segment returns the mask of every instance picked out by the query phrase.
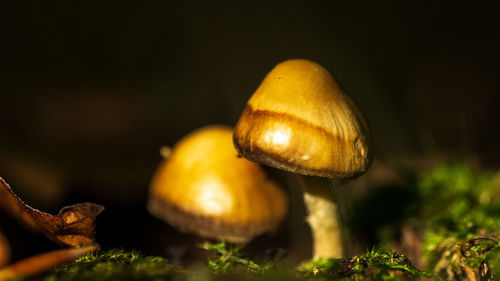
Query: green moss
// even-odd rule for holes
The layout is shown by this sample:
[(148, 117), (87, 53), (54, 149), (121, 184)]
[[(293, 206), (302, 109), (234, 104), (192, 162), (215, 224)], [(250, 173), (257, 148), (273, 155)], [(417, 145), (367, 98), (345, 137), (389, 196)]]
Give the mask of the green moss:
[(372, 250), (360, 256), (353, 257), (349, 259), (317, 259), (304, 263), (296, 270), (292, 270), (279, 263), (272, 261), (267, 261), (263, 264), (259, 264), (247, 257), (242, 255), (242, 245), (231, 245), (223, 242), (215, 244), (205, 243), (201, 247), (210, 251), (216, 254), (215, 258), (207, 260), (209, 269), (218, 275), (218, 280), (234, 280), (236, 276), (238, 280), (358, 280), (417, 280), (422, 277), (428, 277), (432, 275), (418, 269), (404, 256), (398, 254), (391, 250), (377, 249)]
[(337, 271), (339, 270), (343, 261), (340, 259), (334, 259), (316, 258), (310, 261), (302, 263), (298, 268), (300, 274), (305, 277), (316, 277), (321, 278), (330, 276), (330, 271), (334, 270)]
[(381, 249), (374, 249), (360, 256), (356, 256), (349, 259), (315, 259), (309, 262), (303, 264), (299, 267), (299, 271), (302, 276), (309, 280), (402, 280), (417, 280), (423, 277), (431, 277), (432, 275), (418, 269), (403, 255), (398, 254), (391, 250)]
[(427, 230), (424, 239), (424, 254), (429, 262), (431, 268), (436, 267), (445, 252), (450, 250), (454, 245), (467, 243), (467, 240), (483, 237), (500, 229), (500, 187), (494, 174), (474, 172), (465, 165), (461, 164), (442, 165), (430, 172), (422, 174), (419, 179), (418, 186), (422, 199), (422, 205), (420, 214), (421, 220), (427, 220), (426, 226)]
[(424, 256), (428, 263), (429, 269), (435, 272), (444, 279), (462, 279), (469, 274), (475, 274), (484, 278), (495, 277), (500, 269), (499, 249), (498, 236), (492, 233), (500, 230), (500, 188), (498, 175), (486, 172), (474, 171), (462, 164), (452, 164), (450, 165), (442, 165), (431, 171), (420, 175), (417, 187), (422, 198), (419, 217), (426, 229), (423, 244)]
[(181, 269), (170, 264), (165, 258), (144, 256), (134, 251), (130, 252), (125, 252), (118, 250), (103, 251), (82, 257), (72, 263), (57, 268), (51, 273), (35, 280), (42, 281), (53, 281), (66, 280), (70, 281), (91, 280), (101, 281), (106, 280), (153, 280), (163, 281), (167, 280), (206, 281), (234, 280), (253, 281), (271, 281), (288, 280), (292, 281), (333, 280), (417, 280), (422, 277), (430, 275), (415, 268), (407, 258), (390, 250), (373, 250), (363, 255), (347, 259), (318, 259), (302, 264), (298, 270), (277, 261), (269, 261), (258, 263), (242, 254), (242, 246), (223, 243), (212, 244), (206, 243), (201, 246), (214, 253), (215, 257), (208, 260), (208, 266), (199, 265), (186, 269)]
[(242, 269), (247, 272), (261, 274), (269, 272), (274, 267), (274, 263), (272, 261), (268, 261), (262, 264), (257, 263), (248, 258), (243, 257), (242, 251), (243, 245), (234, 245), (223, 242), (217, 243), (213, 243), (205, 242), (199, 247), (212, 252), (217, 256), (213, 259), (207, 259), (207, 263), (210, 269), (215, 273), (233, 273), (237, 271), (237, 269)]
[[(350, 219), (350, 229), (369, 244), (386, 245), (399, 242), (402, 227), (407, 226), (416, 230), (416, 234), (423, 233), (423, 241), (417, 239), (413, 245), (417, 245), (421, 243), (425, 261), (428, 265), (427, 270), (435, 272), (445, 279), (463, 279), (466, 273), (485, 271), (493, 276), (500, 276), (500, 249), (495, 245), (500, 229), (500, 173), (496, 173), (474, 170), (462, 163), (444, 163), (429, 171), (409, 173), (405, 186), (379, 186), (362, 201), (357, 203), (356, 216)], [(471, 256), (464, 256), (462, 249), (467, 249), (466, 254)], [(478, 245), (469, 246), (472, 241)]]
[(70, 281), (87, 280), (104, 280), (108, 281), (121, 280), (184, 280), (184, 275), (181, 270), (168, 263), (166, 259), (159, 257), (144, 256), (135, 251), (129, 252), (125, 252), (118, 250), (111, 250), (91, 254), (84, 256), (69, 264), (58, 268), (50, 274), (43, 277), (37, 280), (49, 281), (66, 280)]

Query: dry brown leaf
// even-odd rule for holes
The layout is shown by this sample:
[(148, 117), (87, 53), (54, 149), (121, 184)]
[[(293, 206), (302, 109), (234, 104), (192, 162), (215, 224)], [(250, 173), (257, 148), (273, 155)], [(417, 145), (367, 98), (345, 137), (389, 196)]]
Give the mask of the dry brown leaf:
[(14, 193), (8, 184), (0, 177), (0, 207), (23, 223), (29, 228), (35, 231), (40, 232), (53, 241), (59, 244), (75, 247), (79, 247), (97, 245), (94, 239), (96, 216), (103, 211), (104, 207), (93, 203), (85, 203), (68, 206), (61, 209), (58, 215), (52, 215), (42, 212), (31, 207), (26, 204), (18, 197)]
[(7, 240), (0, 229), (0, 267), (4, 266), (5, 265), (9, 262), (10, 256), (10, 248)]
[(97, 250), (98, 246), (89, 246), (76, 249), (68, 249), (58, 250), (42, 254), (27, 258), (0, 270), (0, 281), (8, 281), (16, 279), (20, 277), (28, 277), (40, 274), (50, 270), (57, 266), (65, 263), (90, 252)]

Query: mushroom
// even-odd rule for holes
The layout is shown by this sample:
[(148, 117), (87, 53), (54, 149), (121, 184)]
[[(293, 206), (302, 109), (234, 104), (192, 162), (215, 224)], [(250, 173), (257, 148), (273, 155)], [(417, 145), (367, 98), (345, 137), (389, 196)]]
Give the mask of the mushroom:
[(238, 158), (232, 143), (232, 129), (224, 126), (217, 125), (206, 127), (196, 130), (179, 141), (169, 153), (161, 152), (169, 157), (162, 162), (152, 179), (148, 207), (150, 213), (184, 232), (194, 233), (204, 237), (217, 239), (235, 243), (246, 243), (254, 237), (263, 233), (275, 230), (287, 211), (288, 202), (284, 191), (273, 182), (267, 179), (265, 173), (259, 165), (242, 158)]
[(241, 156), (253, 161), (298, 174), (299, 182), (303, 190), (305, 202), (308, 212), (307, 220), (310, 226), (314, 241), (313, 257), (338, 258), (343, 256), (343, 247), (338, 210), (327, 181), (308, 176), (315, 176), (340, 179), (357, 177), (365, 172), (371, 163), (372, 157), (371, 136), (364, 118), (351, 100), (342, 90), (328, 71), (317, 63), (307, 60), (295, 59), (279, 63), (265, 78), (248, 102), (234, 130), (233, 141), (236, 149)]

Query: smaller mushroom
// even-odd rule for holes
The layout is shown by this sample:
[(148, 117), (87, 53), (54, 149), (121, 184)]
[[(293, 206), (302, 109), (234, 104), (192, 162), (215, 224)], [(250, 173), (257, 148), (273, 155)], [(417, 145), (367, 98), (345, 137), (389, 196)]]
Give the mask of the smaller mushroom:
[(155, 216), (167, 222), (181, 231), (197, 234), (204, 237), (217, 239), (235, 243), (245, 243), (258, 235), (275, 230), (286, 214), (288, 205), (287, 197), (280, 187), (268, 179), (259, 165), (242, 158), (237, 158), (237, 153), (232, 144), (232, 130), (224, 126), (209, 126), (197, 130), (186, 136), (178, 142), (158, 168), (152, 180), (148, 205), (149, 212)]

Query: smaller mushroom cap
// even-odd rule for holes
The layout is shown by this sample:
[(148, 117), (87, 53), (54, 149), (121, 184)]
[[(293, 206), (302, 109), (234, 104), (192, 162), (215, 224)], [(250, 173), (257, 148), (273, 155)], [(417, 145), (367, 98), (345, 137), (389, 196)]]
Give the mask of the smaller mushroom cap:
[(287, 212), (288, 202), (285, 194), (275, 183), (267, 179), (265, 174), (258, 164), (249, 161), (243, 158), (238, 158), (232, 143), (232, 130), (224, 126), (209, 126), (198, 130), (186, 136), (177, 143), (166, 160), (161, 163), (152, 180), (148, 208), (151, 213), (182, 231), (194, 233), (204, 237), (220, 239), (235, 243), (244, 243), (256, 236), (265, 232), (272, 231), (276, 228)]
[(308, 60), (296, 59), (279, 63), (265, 78), (248, 102), (234, 131), (233, 140), (237, 151), (244, 157), (257, 162), (296, 173), (334, 178), (350, 178), (364, 173), (371, 163), (372, 153), (370, 132), (363, 117), (355, 105), (339, 86), (327, 70), (318, 64)]

